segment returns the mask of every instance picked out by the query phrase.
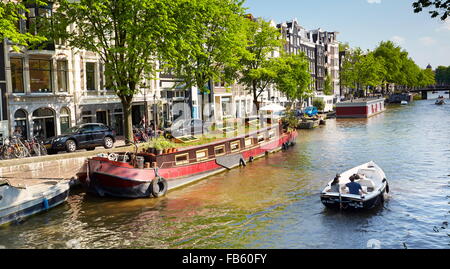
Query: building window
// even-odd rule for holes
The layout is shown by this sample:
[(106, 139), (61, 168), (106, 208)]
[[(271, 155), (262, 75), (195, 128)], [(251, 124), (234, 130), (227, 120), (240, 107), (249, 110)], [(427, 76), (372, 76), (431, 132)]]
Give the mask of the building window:
[(30, 81), (30, 88), (31, 92), (43, 93), (47, 93), (52, 92), (51, 78), (52, 76), (51, 60), (35, 59), (29, 59)]
[(190, 163), (189, 162), (189, 154), (188, 153), (184, 154), (175, 156), (175, 161), (176, 165), (181, 165)]
[(65, 60), (61, 60), (57, 61), (57, 78), (58, 92), (67, 92), (68, 90), (68, 62)]
[(47, 138), (55, 136), (55, 121), (54, 114), (53, 110), (52, 110), (48, 108), (42, 108), (35, 110), (32, 115), (33, 119), (33, 135), (39, 137), (43, 138)]
[(60, 114), (60, 125), (61, 133), (65, 133), (66, 130), (70, 128), (70, 112), (68, 108), (62, 108)]
[(12, 58), (10, 59), (11, 67), (12, 89), (13, 93), (24, 93), (23, 69), (23, 59), (21, 58)]
[(93, 116), (91, 111), (83, 111), (82, 114), (82, 123), (92, 123), (93, 121)]
[(197, 161), (200, 161), (208, 159), (208, 149), (204, 149), (206, 150), (201, 150), (196, 152), (196, 157)]
[(221, 98), (222, 112), (222, 116), (231, 116), (232, 114), (232, 108), (231, 97), (223, 97)]
[(15, 126), (14, 133), (21, 136), (23, 139), (27, 139), (28, 128), (27, 121), (28, 123), (27, 116), (27, 112), (22, 109), (18, 109), (14, 114), (14, 120)]
[(95, 63), (88, 62), (87, 64), (86, 62), (86, 82), (87, 90), (90, 91), (94, 91), (96, 90), (95, 73)]

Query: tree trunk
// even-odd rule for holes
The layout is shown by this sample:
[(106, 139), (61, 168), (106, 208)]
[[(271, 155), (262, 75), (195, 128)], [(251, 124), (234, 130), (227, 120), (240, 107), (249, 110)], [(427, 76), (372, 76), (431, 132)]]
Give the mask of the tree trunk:
[(133, 132), (132, 123), (132, 107), (131, 103), (128, 99), (128, 98), (121, 97), (122, 107), (123, 105), (124, 121), (124, 132), (125, 140), (126, 144), (130, 144), (130, 142), (134, 142)]
[(257, 93), (257, 89), (256, 82), (253, 82), (253, 90), (252, 88), (253, 96), (253, 102), (256, 108), (256, 113), (258, 116), (260, 107), (259, 105)]

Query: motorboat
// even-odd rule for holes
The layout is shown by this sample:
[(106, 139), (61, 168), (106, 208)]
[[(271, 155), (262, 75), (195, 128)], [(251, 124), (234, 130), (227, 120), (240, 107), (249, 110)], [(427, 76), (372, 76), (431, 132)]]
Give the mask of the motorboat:
[(437, 105), (441, 105), (445, 104), (445, 101), (443, 97), (441, 96), (436, 100), (435, 104)]
[[(389, 185), (384, 172), (379, 166), (372, 161), (352, 168), (340, 174), (339, 181), (339, 192), (334, 192), (331, 187), (334, 180), (330, 181), (321, 193), (321, 201), (326, 207), (338, 209), (369, 209), (377, 206), (383, 204), (389, 190)], [(356, 182), (360, 184), (363, 191), (359, 194), (350, 194), (347, 185), (345, 184), (350, 183), (350, 177), (354, 177)]]
[(408, 101), (403, 100), (402, 102), (401, 100), (401, 105), (408, 105), (409, 104)]
[(40, 212), (48, 210), (66, 201), (68, 197), (70, 188), (69, 181), (47, 181), (29, 186), (17, 184), (13, 186), (9, 181), (0, 179), (0, 225), (22, 220), (22, 219)]

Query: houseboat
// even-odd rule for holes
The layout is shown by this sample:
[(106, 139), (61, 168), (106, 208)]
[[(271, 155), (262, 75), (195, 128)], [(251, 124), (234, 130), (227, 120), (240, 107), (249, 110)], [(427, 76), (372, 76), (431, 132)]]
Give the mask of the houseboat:
[(372, 99), (356, 99), (344, 102), (338, 103), (336, 105), (336, 118), (368, 118), (375, 115), (383, 112), (386, 110), (384, 100), (383, 98), (374, 98)]
[(107, 154), (94, 157), (87, 160), (86, 175), (79, 175), (80, 181), (87, 191), (102, 196), (109, 196), (127, 198), (159, 197), (164, 195), (168, 190), (182, 186), (212, 175), (241, 165), (245, 166), (247, 162), (270, 153), (287, 147), (293, 144), (297, 136), (296, 130), (284, 132), (281, 124), (275, 124), (251, 133), (198, 146), (178, 149), (174, 152), (156, 155), (148, 152), (123, 152)]

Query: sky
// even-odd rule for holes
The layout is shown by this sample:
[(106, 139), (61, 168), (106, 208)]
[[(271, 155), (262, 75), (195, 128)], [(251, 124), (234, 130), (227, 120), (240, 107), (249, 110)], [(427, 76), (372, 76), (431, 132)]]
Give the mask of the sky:
[(342, 42), (348, 42), (351, 47), (358, 47), (372, 50), (382, 41), (391, 40), (409, 52), (409, 56), (423, 69), (430, 63), (434, 69), (439, 65), (450, 66), (450, 20), (443, 22), (438, 18), (431, 18), (427, 9), (421, 13), (414, 13), (412, 6), (413, 0), (246, 0), (244, 6), (248, 8), (247, 12), (252, 14), (256, 17), (261, 17), (267, 20), (273, 20), (278, 23), (289, 21), (296, 18), (303, 27), (310, 30), (320, 28), (327, 31), (339, 31), (338, 40)]

